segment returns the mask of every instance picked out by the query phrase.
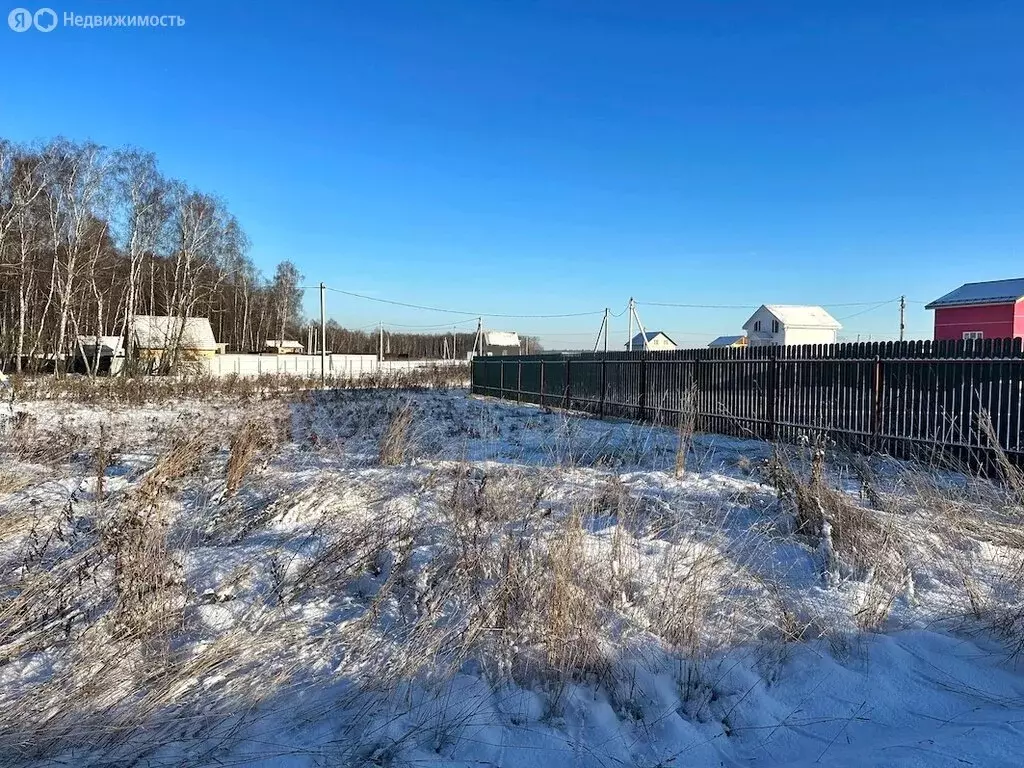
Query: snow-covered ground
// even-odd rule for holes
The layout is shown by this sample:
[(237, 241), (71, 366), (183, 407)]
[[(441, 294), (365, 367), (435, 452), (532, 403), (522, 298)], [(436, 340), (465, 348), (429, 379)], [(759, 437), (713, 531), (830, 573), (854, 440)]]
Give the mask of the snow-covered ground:
[(1015, 653), (1023, 638), (1024, 539), (1019, 492), (976, 479), (887, 460), (836, 456), (825, 442), (822, 478), (813, 481), (816, 449), (696, 435), (679, 470), (673, 429), (595, 420), (469, 397), (464, 391), (395, 392), (355, 390), (246, 402), (226, 399), (105, 408), (59, 401), (19, 402), (0, 420), (0, 763), (41, 765), (528, 766), (1020, 765), (1024, 747), (1024, 675)]

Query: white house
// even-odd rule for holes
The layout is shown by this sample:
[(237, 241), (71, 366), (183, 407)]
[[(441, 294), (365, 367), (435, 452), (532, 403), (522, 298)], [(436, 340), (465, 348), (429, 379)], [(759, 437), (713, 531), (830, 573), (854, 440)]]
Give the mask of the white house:
[[(678, 349), (676, 345), (663, 331), (652, 331), (644, 333), (638, 333), (631, 341), (626, 344), (627, 349), (633, 351), (638, 351), (646, 349), (650, 351), (669, 351)], [(646, 346), (644, 344), (646, 334)]]
[(748, 320), (743, 327), (747, 334), (750, 346), (770, 346), (816, 344), (836, 344), (836, 333), (842, 326), (821, 306), (782, 305), (762, 305)]
[(485, 331), (483, 340), (484, 354), (488, 356), (517, 355), (521, 353), (521, 339), (517, 332), (501, 331)]

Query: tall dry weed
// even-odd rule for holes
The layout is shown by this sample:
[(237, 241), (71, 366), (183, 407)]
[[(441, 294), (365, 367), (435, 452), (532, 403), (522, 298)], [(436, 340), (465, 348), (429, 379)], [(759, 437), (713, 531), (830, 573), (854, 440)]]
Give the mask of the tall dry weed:
[(385, 466), (394, 466), (404, 463), (410, 455), (411, 445), (411, 436), (410, 432), (414, 416), (414, 410), (410, 401), (406, 400), (391, 411), (383, 434), (380, 440), (379, 451), (379, 459), (381, 464)]

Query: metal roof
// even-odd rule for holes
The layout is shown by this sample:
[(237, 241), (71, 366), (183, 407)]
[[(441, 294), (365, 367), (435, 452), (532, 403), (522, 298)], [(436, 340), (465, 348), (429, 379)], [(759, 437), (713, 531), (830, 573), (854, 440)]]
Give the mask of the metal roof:
[(1012, 303), (1024, 298), (1024, 278), (1009, 279), (965, 284), (957, 289), (926, 305), (925, 309), (933, 309), (941, 307), (983, 304), (989, 304)]
[(95, 355), (98, 347), (100, 356), (114, 356), (121, 357), (124, 353), (123, 344), (124, 340), (122, 336), (90, 335), (79, 335), (78, 340), (81, 347), (85, 350), (88, 355)]
[(746, 338), (744, 335), (736, 335), (734, 336), (722, 336), (718, 337), (709, 343), (709, 347), (727, 347), (732, 346)]

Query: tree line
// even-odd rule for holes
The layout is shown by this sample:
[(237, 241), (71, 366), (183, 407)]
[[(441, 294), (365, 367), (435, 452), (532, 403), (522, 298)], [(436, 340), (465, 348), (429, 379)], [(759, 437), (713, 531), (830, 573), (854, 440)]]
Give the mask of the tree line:
[(301, 275), (291, 262), (281, 263), (270, 280), (264, 279), (248, 256), (249, 242), (239, 222), (221, 199), (161, 173), (154, 155), (134, 147), (111, 150), (92, 142), (75, 142), (60, 138), (30, 146), (0, 139), (0, 359), (15, 369), (68, 359), (80, 351), (79, 337), (124, 335), (133, 316), (143, 314), (179, 317), (209, 316), (219, 340), (236, 349), (257, 349), (265, 337), (284, 333), (300, 321)]
[[(250, 243), (238, 221), (221, 198), (163, 174), (154, 154), (135, 147), (111, 149), (89, 141), (77, 142), (62, 138), (25, 145), (0, 138), (0, 363), (6, 370), (57, 368), (83, 351), (80, 337), (127, 336), (133, 316), (209, 317), (217, 342), (226, 343), (231, 351), (260, 352), (271, 338), (301, 339), (309, 321), (302, 318), (302, 275), (292, 262), (281, 262), (268, 280), (249, 258)], [(446, 335), (391, 334), (391, 355), (444, 357)], [(327, 345), (335, 352), (374, 353), (378, 347), (375, 334), (349, 331), (332, 322)], [(459, 334), (454, 343), (461, 357), (472, 345), (472, 334)]]

